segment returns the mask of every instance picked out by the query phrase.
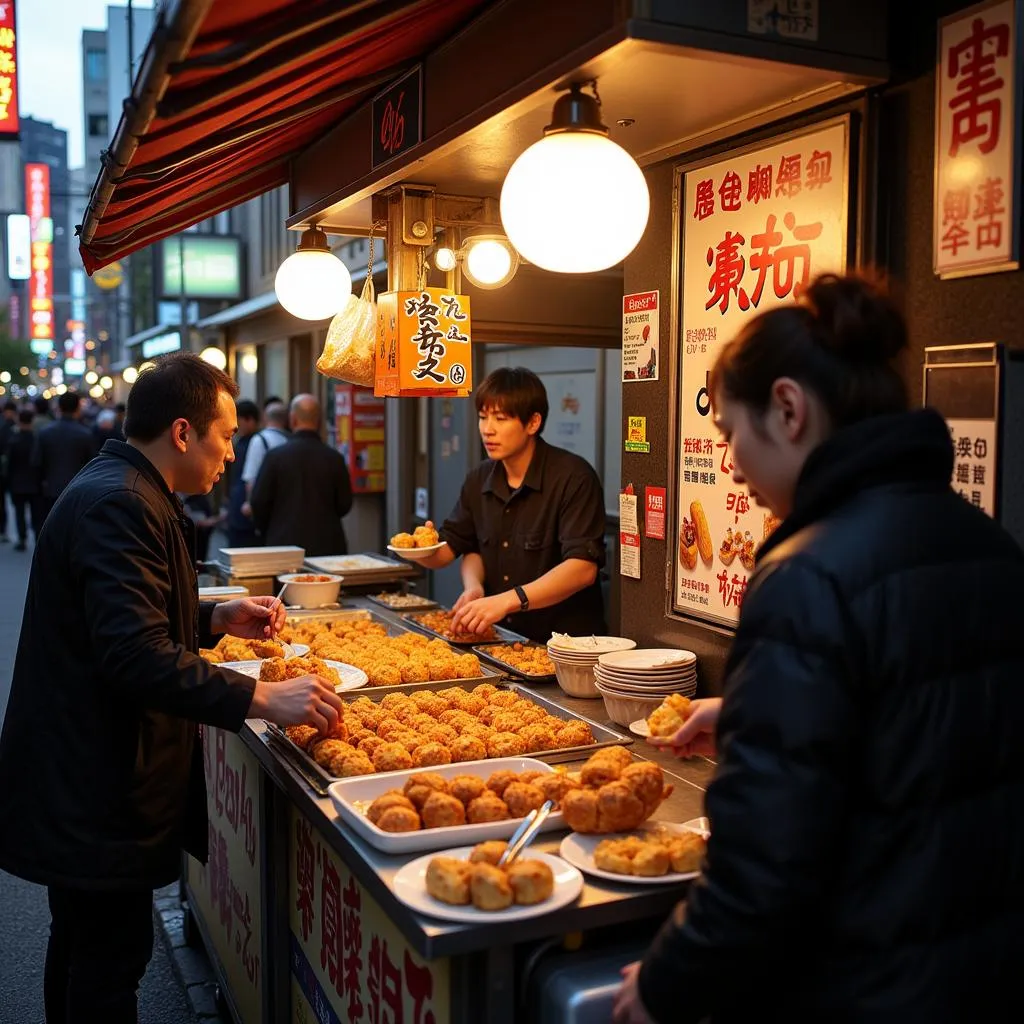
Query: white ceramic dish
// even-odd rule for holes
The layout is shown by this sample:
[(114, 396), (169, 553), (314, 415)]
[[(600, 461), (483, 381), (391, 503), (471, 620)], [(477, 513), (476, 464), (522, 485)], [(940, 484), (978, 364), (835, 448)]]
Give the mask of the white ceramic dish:
[(595, 687), (603, 698), (607, 715), (614, 722), (620, 725), (627, 726), (638, 718), (645, 718), (664, 701), (662, 696), (649, 697), (629, 696), (621, 695), (606, 689), (599, 683), (595, 683)]
[(598, 867), (594, 861), (593, 852), (602, 840), (620, 838), (640, 832), (651, 834), (693, 832), (706, 836), (706, 827), (701, 827), (700, 822), (707, 822), (703, 817), (680, 825), (663, 822), (646, 822), (633, 832), (597, 835), (572, 833), (564, 838), (560, 846), (560, 854), (562, 858), (588, 875), (628, 885), (655, 885), (674, 884), (693, 879), (699, 875), (699, 871), (681, 873), (672, 872), (659, 876), (646, 876), (626, 875), (604, 870)]
[[(307, 573), (282, 574), (278, 578), (282, 584), (286, 584), (284, 599), (288, 605), (306, 609), (316, 608), (337, 603), (338, 595), (344, 577), (335, 574)], [(329, 578), (312, 582), (301, 582), (302, 578), (312, 575), (325, 576)]]
[[(326, 661), (327, 665), (337, 671), (342, 681), (334, 690), (339, 693), (361, 688), (367, 684), (368, 678), (365, 672), (348, 664), (334, 661)], [(262, 661), (257, 660), (223, 663), (223, 666), (256, 679), (259, 678)]]
[(598, 660), (602, 668), (637, 670), (645, 672), (669, 669), (680, 669), (695, 664), (696, 656), (693, 652), (673, 649), (634, 649), (600, 655)]
[(641, 738), (647, 738), (650, 734), (650, 730), (646, 719), (641, 718), (629, 723), (628, 729), (632, 734)]
[(593, 665), (570, 665), (553, 659), (555, 666), (556, 679), (561, 689), (567, 694), (574, 697), (596, 699), (601, 696), (596, 687)]
[(445, 545), (444, 541), (437, 544), (426, 547), (402, 548), (391, 545), (387, 545), (387, 549), (392, 552), (405, 559), (412, 561), (418, 561), (428, 557)]
[[(516, 772), (534, 771), (553, 772), (552, 766), (533, 757), (491, 759), (355, 777), (331, 783), (328, 793), (338, 812), (340, 818), (371, 845), (390, 855), (441, 849), (458, 842), (475, 844), (490, 839), (508, 839), (521, 823), (520, 819), (428, 829), (404, 833), (390, 833), (378, 828), (365, 815), (365, 810), (374, 799), (391, 789), (402, 789), (410, 776), (433, 771), (448, 779), (464, 774), (477, 776), (485, 781), (494, 771), (505, 770)], [(545, 821), (542, 832), (566, 828), (561, 810), (555, 810)]]
[(504, 910), (491, 912), (479, 910), (472, 906), (456, 906), (443, 903), (430, 896), (426, 889), (425, 878), (427, 867), (433, 858), (440, 855), (467, 859), (473, 846), (463, 846), (424, 855), (403, 866), (394, 876), (392, 887), (395, 896), (411, 909), (427, 916), (451, 921), (477, 924), (526, 919), (556, 911), (574, 902), (582, 892), (583, 878), (578, 869), (556, 856), (526, 849), (522, 859), (537, 859), (548, 864), (554, 876), (554, 890), (552, 896), (541, 903), (527, 906), (514, 905)]
[(564, 634), (553, 633), (547, 644), (549, 650), (557, 653), (576, 654), (580, 653), (597, 655), (610, 652), (630, 650), (636, 648), (636, 641), (622, 637), (600, 636), (586, 636), (574, 637)]
[(669, 694), (676, 693), (689, 697), (696, 691), (696, 679), (689, 682), (672, 682), (668, 684), (649, 685), (626, 683), (610, 680), (599, 672), (594, 675), (596, 685), (604, 692), (622, 696), (653, 697), (663, 698)]

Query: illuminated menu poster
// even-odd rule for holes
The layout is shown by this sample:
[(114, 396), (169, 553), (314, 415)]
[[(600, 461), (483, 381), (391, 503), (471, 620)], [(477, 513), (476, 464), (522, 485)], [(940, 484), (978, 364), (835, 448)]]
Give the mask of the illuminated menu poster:
[(726, 627), (736, 623), (758, 547), (775, 525), (768, 512), (751, 501), (747, 488), (733, 481), (731, 453), (714, 426), (708, 385), (710, 372), (721, 349), (754, 315), (795, 299), (817, 274), (846, 270), (849, 122), (845, 117), (755, 149), (740, 150), (708, 164), (679, 169), (678, 212), (682, 255), (678, 344), (682, 370), (679, 397), (674, 609)]
[(449, 992), (450, 960), (426, 961), (413, 951), (400, 932), (305, 817), (294, 807), (290, 808), (289, 867), (291, 1024), (447, 1024), (451, 1017)]
[[(55, 336), (53, 293), (53, 228), (50, 205), (50, 167), (42, 163), (27, 163), (25, 167), (25, 186), (27, 210), (30, 222), (31, 274), (29, 282), (30, 342), (52, 342)], [(48, 352), (51, 346), (44, 344), (40, 347), (33, 346), (33, 352)]]
[(19, 129), (18, 86), (16, 19), (15, 0), (1, 0), (0, 5), (0, 138), (17, 136)]

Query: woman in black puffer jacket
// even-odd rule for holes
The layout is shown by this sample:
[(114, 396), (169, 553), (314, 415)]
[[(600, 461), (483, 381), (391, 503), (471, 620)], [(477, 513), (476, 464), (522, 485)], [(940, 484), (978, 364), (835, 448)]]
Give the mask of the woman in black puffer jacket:
[(762, 548), (729, 658), (723, 699), (696, 702), (695, 714), (670, 742), (684, 754), (717, 745), (720, 766), (706, 797), (712, 831), (704, 873), (664, 926), (642, 962), (626, 968), (615, 1011), (617, 1022), (748, 1021), (765, 1017), (793, 1024), (985, 1024), (1024, 1020), (1024, 784), (1024, 554), (1004, 529), (950, 489), (953, 455), (948, 427), (933, 410), (909, 411), (903, 380), (891, 363), (907, 343), (903, 320), (885, 296), (863, 280), (819, 277), (799, 303), (759, 315), (720, 355), (712, 377), (716, 422), (732, 450), (736, 481), (784, 521)]

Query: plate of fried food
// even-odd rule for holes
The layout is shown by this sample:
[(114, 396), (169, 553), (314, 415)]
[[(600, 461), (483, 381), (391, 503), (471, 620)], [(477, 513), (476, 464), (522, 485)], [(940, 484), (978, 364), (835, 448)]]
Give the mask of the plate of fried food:
[[(471, 843), (511, 837), (522, 818), (550, 798), (557, 805), (564, 793), (579, 784), (546, 763), (533, 758), (519, 757), (435, 767), (428, 771), (410, 771), (347, 779), (330, 784), (328, 791), (341, 819), (376, 849), (395, 854), (441, 849), (456, 843)], [(566, 823), (557, 809), (544, 821), (543, 830), (563, 829)]]
[(368, 680), (366, 674), (353, 666), (341, 662), (324, 660), (313, 656), (284, 659), (274, 658), (226, 663), (222, 663), (226, 667), (262, 681), (276, 682), (311, 674), (315, 674), (334, 683), (336, 692), (340, 693), (365, 686)]
[(617, 882), (631, 884), (670, 884), (690, 880), (699, 875), (706, 847), (707, 833), (703, 825), (706, 819), (694, 819), (681, 825), (663, 822), (648, 822), (625, 834), (606, 836), (571, 834), (562, 840), (559, 853), (568, 862), (587, 874)]
[(428, 521), (423, 525), (415, 528), (413, 533), (400, 532), (392, 537), (387, 547), (391, 551), (406, 559), (414, 561), (428, 557), (443, 546), (438, 533), (432, 522)]
[(578, 869), (556, 856), (539, 852), (529, 852), (509, 866), (497, 867), (506, 845), (503, 841), (489, 841), (473, 846), (463, 846), (420, 857), (403, 866), (394, 876), (392, 888), (397, 898), (415, 911), (431, 917), (467, 923), (530, 918), (562, 908), (574, 902), (582, 892), (583, 878)]
[[(299, 652), (290, 644), (277, 639), (271, 640), (245, 639), (224, 635), (214, 649), (201, 649), (199, 654), (213, 664), (232, 662), (256, 661), (268, 658), (292, 658)], [(310, 649), (306, 647), (306, 654)]]
[(524, 643), (516, 641), (510, 644), (491, 644), (474, 646), (472, 650), (490, 662), (518, 676), (529, 679), (535, 682), (555, 680), (555, 666), (548, 655), (546, 645), (537, 643)]
[(481, 634), (455, 630), (452, 625), (454, 616), (450, 610), (439, 609), (418, 614), (403, 614), (402, 618), (422, 628), (449, 643), (460, 645), (474, 645), (489, 641), (498, 641), (499, 635), (493, 626), (488, 626)]

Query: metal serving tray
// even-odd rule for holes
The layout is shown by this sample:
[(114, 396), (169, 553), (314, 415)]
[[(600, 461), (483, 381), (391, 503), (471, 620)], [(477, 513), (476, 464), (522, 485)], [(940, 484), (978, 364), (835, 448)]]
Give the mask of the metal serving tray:
[[(481, 678), (413, 683), (379, 687), (369, 687), (343, 692), (339, 696), (348, 703), (365, 696), (377, 702), (385, 695), (398, 692), (407, 694), (420, 690), (440, 690), (455, 686), (469, 690), (483, 681), (492, 682), (498, 689), (515, 691), (539, 706), (553, 716), (564, 720), (577, 719), (586, 722), (590, 727), (595, 739), (594, 743), (546, 751), (531, 752), (528, 756), (552, 763), (559, 763), (584, 759), (600, 748), (619, 745), (626, 746), (634, 742), (630, 735), (621, 733), (588, 717), (567, 710), (553, 700), (543, 696), (518, 683), (503, 683), (499, 675), (483, 666), (488, 676)], [(276, 742), (278, 749), (320, 795), (328, 796), (327, 787), (339, 778), (330, 774), (309, 755), (294, 744), (277, 725), (267, 721), (267, 735)], [(472, 762), (479, 765), (486, 762)]]
[(376, 605), (394, 614), (413, 613), (424, 611), (436, 610), (440, 607), (439, 603), (428, 598), (417, 595), (402, 595), (416, 597), (418, 601), (423, 602), (412, 606), (394, 606), (384, 601), (378, 599), (377, 595), (364, 595), (365, 599), (372, 602)]
[[(481, 644), (472, 647), (472, 651), (489, 663), (518, 678), (535, 683), (544, 683), (556, 681), (556, 674), (552, 672), (547, 674), (530, 674), (495, 656), (492, 651), (495, 647), (508, 646), (510, 642)], [(534, 642), (512, 641), (517, 642), (524, 647), (534, 647), (546, 650), (546, 645)]]
[[(401, 619), (409, 623), (410, 627), (420, 632), (442, 640), (451, 645), (462, 648), (472, 647), (478, 643), (479, 639), (462, 640), (458, 641), (448, 638), (418, 621), (419, 612), (406, 612), (399, 615)], [(494, 642), (530, 642), (526, 637), (498, 626), (492, 626), (493, 629), (499, 640)]]

